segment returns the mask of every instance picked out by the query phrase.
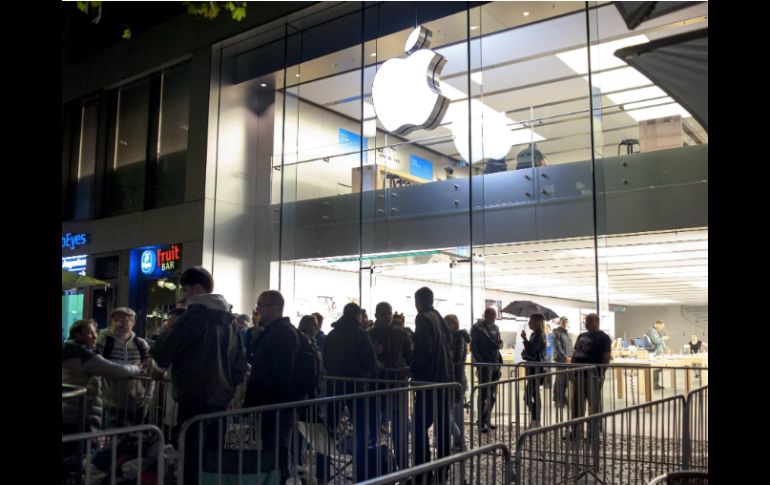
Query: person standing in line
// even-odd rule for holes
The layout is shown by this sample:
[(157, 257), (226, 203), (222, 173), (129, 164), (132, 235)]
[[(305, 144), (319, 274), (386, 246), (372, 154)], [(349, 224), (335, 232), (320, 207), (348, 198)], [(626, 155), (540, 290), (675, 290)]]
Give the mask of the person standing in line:
[[(299, 332), (291, 323), (290, 318), (283, 315), (285, 302), (282, 294), (275, 290), (266, 290), (259, 295), (256, 306), (261, 316), (260, 325), (262, 329), (250, 347), (252, 353), (251, 372), (247, 383), (243, 408), (302, 400), (302, 396), (295, 387), (294, 378), (297, 355), (300, 349)], [(289, 475), (289, 454), (292, 431), (296, 424), (295, 414), (288, 410), (263, 413), (261, 435), (263, 446), (262, 452), (271, 452), (276, 455), (281, 478), (280, 483), (284, 483)]]
[(462, 388), (462, 393), (457, 396), (454, 403), (452, 403), (452, 432), (454, 440), (454, 444), (453, 451), (462, 451), (466, 448), (463, 440), (464, 422), (464, 413), (465, 395), (468, 387), (467, 378), (465, 372), (465, 366), (468, 350), (468, 345), (472, 340), (466, 329), (459, 329), (459, 320), (457, 316), (453, 314), (445, 315), (445, 320), (448, 325), (451, 332), (452, 340), (453, 369), (455, 381), (461, 384)]
[[(545, 318), (542, 314), (537, 313), (530, 315), (528, 325), (532, 332), (531, 339), (527, 338), (526, 332), (522, 329), (521, 336), (525, 347), (522, 353), (522, 357), (525, 361), (534, 362), (544, 362), (546, 358), (546, 339), (544, 333), (544, 328)], [(525, 400), (530, 411), (531, 415), (531, 420), (530, 427), (538, 427), (542, 405), (539, 390), (542, 378), (540, 376), (535, 378), (527, 379), (525, 389)], [(526, 369), (527, 376), (531, 376), (542, 373), (544, 369), (538, 366), (528, 366)]]
[[(691, 341), (687, 343), (689, 344), (690, 352), (692, 354), (700, 353), (702, 348), (705, 350), (706, 345), (699, 339), (697, 335), (693, 334), (691, 337)], [(696, 371), (694, 378), (700, 378), (700, 371)], [(696, 368), (699, 368), (701, 364), (699, 363), (693, 363), (692, 366)]]
[[(168, 368), (172, 366), (172, 387), (174, 399), (178, 402), (177, 422), (181, 424), (196, 415), (224, 411), (231, 402), (238, 386), (244, 380), (246, 364), (235, 318), (231, 311), (231, 306), (221, 294), (213, 294), (214, 281), (210, 272), (200, 265), (185, 270), (180, 277), (180, 285), (186, 308), (176, 321), (161, 333), (150, 351), (154, 364), (153, 378), (160, 379)], [(218, 449), (223, 445), (222, 437), (215, 434), (216, 426), (204, 425), (202, 444), (199, 440), (200, 432), (199, 425), (193, 425), (186, 434), (184, 465), (184, 483), (197, 483), (199, 447)]]
[[(374, 349), (367, 333), (361, 324), (363, 318), (361, 309), (355, 302), (344, 305), (342, 318), (332, 324), (332, 330), (327, 337), (323, 360), (324, 367), (329, 376), (363, 379), (373, 377), (378, 367)], [(378, 443), (376, 403), (374, 399), (363, 398), (344, 401), (338, 401), (327, 407), (327, 424), (335, 430), (342, 416), (342, 408), (346, 404), (352, 414), (350, 418), (354, 424), (355, 436), (355, 480), (360, 481), (377, 476), (384, 470), (376, 470), (377, 463), (367, 460), (368, 446)], [(331, 395), (341, 395), (372, 390), (365, 387), (361, 388), (359, 383), (348, 381), (337, 381), (327, 387), (332, 388)]]
[(572, 362), (580, 364), (603, 364), (598, 366), (595, 372), (588, 372), (577, 381), (573, 403), (573, 419), (582, 418), (585, 413), (585, 403), (587, 399), (590, 414), (596, 414), (602, 412), (602, 389), (606, 367), (611, 359), (611, 339), (606, 333), (600, 330), (599, 316), (593, 312), (585, 316), (585, 327), (587, 331), (580, 334), (575, 343)]
[(316, 345), (319, 351), (323, 354), (325, 346), (325, 342), (327, 335), (323, 332), (322, 327), (323, 322), (324, 318), (319, 312), (315, 312), (311, 314), (316, 317), (317, 325), (317, 332), (315, 335), (315, 339)]
[[(559, 319), (559, 325), (552, 331), (553, 339), (553, 352), (554, 362), (559, 363), (568, 363), (572, 357), (573, 351), (573, 345), (568, 331), (569, 325), (569, 320), (566, 316)], [(568, 401), (567, 397), (568, 377), (565, 373), (556, 376), (553, 396), (553, 400), (557, 408), (564, 408)], [(565, 370), (560, 367), (555, 370)]]
[[(150, 369), (150, 346), (146, 340), (136, 335), (133, 330), (136, 323), (136, 314), (133, 309), (126, 307), (120, 307), (113, 310), (110, 314), (111, 326), (100, 333), (96, 342), (96, 349), (105, 359), (120, 363), (137, 365), (145, 369)], [(143, 424), (148, 410), (148, 406), (154, 391), (154, 381), (137, 377), (126, 380), (104, 379), (105, 419), (110, 423), (107, 425), (118, 427)]]
[[(419, 381), (439, 383), (454, 382), (454, 377), (450, 331), (444, 319), (434, 307), (434, 296), (431, 288), (423, 287), (415, 291), (415, 304), (417, 315), (415, 320), (414, 349), (411, 368), (414, 380)], [(444, 392), (417, 392), (415, 400), (415, 466), (427, 462), (431, 459), (429, 448), (428, 429), (433, 426), (433, 434), (437, 449), (437, 459), (443, 458), (449, 454), (451, 441), (451, 423), (449, 419), (449, 409), (450, 401)], [(439, 470), (437, 479), (442, 482), (447, 470)]]
[[(662, 356), (666, 354), (667, 349), (666, 340), (668, 340), (668, 336), (662, 333), (665, 328), (665, 323), (661, 320), (657, 320), (649, 330), (647, 334), (652, 344), (653, 348), (652, 352), (654, 352), (656, 356)], [(655, 369), (653, 372), (653, 381), (655, 390), (660, 390), (664, 389), (662, 378), (662, 369)]]
[[(471, 330), (471, 350), (474, 363), (483, 364), (477, 367), (477, 375), (479, 379), (479, 385), (498, 381), (501, 377), (501, 365), (503, 361), (500, 351), (503, 344), (500, 334), (499, 328), (495, 323), (497, 314), (494, 308), (490, 307), (485, 309), (482, 320), (475, 323)], [(496, 428), (491, 419), (491, 415), (496, 401), (496, 385), (490, 385), (480, 389), (478, 396), (478, 425), (482, 433), (486, 433), (490, 429)]]

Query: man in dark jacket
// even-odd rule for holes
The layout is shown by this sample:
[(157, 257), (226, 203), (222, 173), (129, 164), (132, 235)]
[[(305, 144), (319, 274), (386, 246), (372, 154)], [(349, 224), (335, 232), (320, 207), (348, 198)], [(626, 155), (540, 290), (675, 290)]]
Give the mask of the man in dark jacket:
[[(245, 408), (300, 400), (302, 396), (296, 389), (294, 381), (295, 363), (300, 344), (298, 332), (291, 323), (289, 317), (283, 316), (284, 299), (281, 293), (275, 290), (268, 290), (259, 295), (257, 305), (261, 318), (260, 325), (263, 329), (252, 344), (251, 373), (248, 382), (243, 407)], [(295, 415), (290, 408), (281, 412), (267, 412), (262, 414), (262, 434), (263, 452), (270, 450), (275, 453), (276, 438), (279, 446), (277, 451), (282, 483), (288, 478), (288, 468), (291, 433), (295, 426)], [(270, 460), (264, 456), (262, 460)]]
[[(495, 323), (496, 317), (496, 310), (490, 307), (485, 309), (483, 319), (474, 324), (471, 330), (471, 350), (474, 363), (483, 364), (477, 367), (477, 374), (479, 378), (479, 384), (483, 384), (497, 381), (501, 378), (500, 365), (503, 361), (500, 351), (502, 344), (499, 328)], [(478, 423), (481, 433), (497, 427), (490, 421), (491, 413), (496, 401), (496, 384), (481, 389), (478, 395)]]
[[(361, 327), (362, 317), (361, 307), (354, 303), (348, 303), (343, 309), (343, 316), (332, 324), (332, 331), (327, 335), (323, 357), (323, 364), (327, 374), (332, 377), (364, 378), (373, 377), (378, 367), (374, 349), (366, 331)], [(354, 423), (356, 435), (355, 461), (356, 465), (356, 481), (361, 481), (378, 475), (375, 464), (366, 455), (369, 445), (377, 440), (377, 423), (376, 402), (372, 399), (357, 399), (346, 402), (336, 402), (327, 409), (327, 425), (335, 427), (341, 418), (343, 406), (347, 405), (352, 414), (351, 419)], [(334, 381), (327, 384), (330, 395), (341, 395), (356, 392), (366, 392), (374, 389), (358, 383)]]
[[(213, 294), (214, 281), (210, 273), (201, 266), (185, 269), (180, 278), (182, 294), (187, 306), (185, 311), (173, 325), (160, 334), (150, 352), (157, 368), (153, 375), (156, 379), (161, 378), (166, 368), (173, 364), (172, 387), (174, 398), (179, 404), (178, 424), (200, 414), (224, 411), (235, 394), (236, 386), (242, 382), (246, 371), (246, 364), (234, 315), (230, 311), (231, 307), (222, 295)], [(196, 480), (199, 428), (195, 425), (187, 431), (185, 466), (185, 484)], [(205, 435), (206, 446), (219, 447), (219, 442), (213, 432)]]
[[(433, 308), (433, 291), (427, 287), (422, 287), (415, 292), (415, 306), (418, 312), (415, 320), (414, 349), (411, 368), (414, 380), (445, 383), (454, 381), (450, 331), (442, 316)], [(449, 455), (451, 439), (450, 407), (455, 396), (442, 395), (446, 393), (416, 392), (415, 407), (415, 465), (427, 462), (430, 458), (428, 443), (428, 429), (433, 425), (438, 452), (437, 459)]]
[[(553, 346), (554, 350), (553, 357), (555, 363), (566, 363), (570, 361), (573, 351), (572, 341), (568, 331), (569, 321), (567, 317), (560, 317), (559, 324), (553, 331)], [(556, 408), (563, 408), (567, 403), (567, 398), (568, 376), (565, 374), (560, 374), (556, 376), (553, 398)], [(565, 370), (558, 368), (554, 370)]]
[(376, 305), (374, 325), (368, 330), (368, 334), (374, 348), (377, 360), (381, 363), (384, 369), (380, 372), (379, 377), (386, 379), (404, 379), (408, 376), (404, 374), (411, 361), (413, 351), (411, 339), (405, 329), (392, 325), (393, 313), (391, 305), (387, 302), (381, 302)]

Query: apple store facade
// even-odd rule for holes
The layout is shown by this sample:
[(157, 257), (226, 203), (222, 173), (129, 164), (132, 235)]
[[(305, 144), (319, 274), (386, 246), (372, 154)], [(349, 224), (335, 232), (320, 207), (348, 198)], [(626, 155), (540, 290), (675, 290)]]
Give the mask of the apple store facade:
[[(708, 169), (707, 103), (705, 117), (664, 90), (664, 77), (644, 74), (620, 51), (693, 37), (708, 27), (708, 3), (693, 3), (630, 26), (616, 5), (606, 2), (339, 2), (321, 2), (294, 15), (213, 45), (202, 260), (217, 277), (217, 288), (239, 309), (249, 309), (261, 289), (276, 288), (286, 296), (288, 317), (321, 312), (326, 332), (348, 302), (359, 302), (373, 317), (375, 304), (386, 300), (412, 324), (415, 314), (413, 295), (420, 286), (432, 287), (440, 313), (457, 315), (463, 327), (471, 325), (489, 305), (500, 310), (512, 300), (532, 300), (570, 318), (575, 334), (585, 313), (600, 312), (603, 329), (615, 337), (638, 338), (657, 318), (675, 325), (669, 345), (678, 350), (694, 333), (707, 341)], [(501, 330), (513, 336), (522, 321), (502, 313)], [(683, 57), (668, 64), (673, 67), (692, 61)]]

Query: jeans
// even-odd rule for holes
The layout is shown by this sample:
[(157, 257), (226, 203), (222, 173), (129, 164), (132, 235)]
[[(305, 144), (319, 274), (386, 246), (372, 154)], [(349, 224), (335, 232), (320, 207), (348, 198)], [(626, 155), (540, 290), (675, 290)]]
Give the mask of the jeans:
[[(450, 405), (448, 401), (448, 394), (444, 389), (429, 391), (416, 391), (416, 395), (414, 411), (415, 417), (415, 435), (414, 439), (415, 465), (425, 463), (431, 460), (429, 447), (428, 430), (432, 425), (437, 449), (437, 459), (444, 457), (449, 455), (451, 438)], [(446, 476), (447, 469), (437, 470), (439, 482)]]
[[(496, 402), (496, 395), (497, 385), (492, 385), (483, 387), (479, 391), (478, 398), (479, 420), (479, 426), (482, 427), (491, 423), (491, 414)], [(500, 373), (499, 369), (488, 366), (481, 366), (478, 371), (479, 385), (500, 380)]]
[(464, 431), (464, 399), (461, 399), (453, 403), (451, 415), (452, 417), (452, 432), (455, 448), (463, 450), (465, 449), (463, 437)]

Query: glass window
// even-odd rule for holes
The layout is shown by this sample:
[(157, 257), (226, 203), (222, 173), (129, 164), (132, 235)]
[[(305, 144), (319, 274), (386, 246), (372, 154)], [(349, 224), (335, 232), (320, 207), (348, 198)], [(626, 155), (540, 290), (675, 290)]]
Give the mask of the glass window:
[(185, 181), (185, 166), (187, 158), (187, 149), (189, 126), (190, 80), (190, 68), (188, 64), (164, 72), (161, 78), (161, 89), (158, 146), (158, 158), (156, 175), (154, 200), (149, 201), (150, 207), (161, 207), (180, 203), (184, 201)]
[(112, 163), (108, 166), (105, 199), (107, 207), (105, 215), (112, 216), (144, 210), (145, 181), (148, 135), (150, 83), (147, 78), (130, 86), (120, 88), (117, 92), (117, 108), (114, 149), (111, 159)]

